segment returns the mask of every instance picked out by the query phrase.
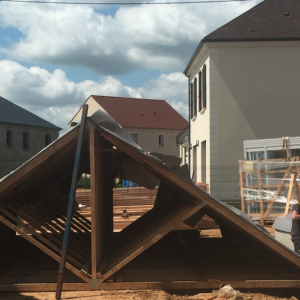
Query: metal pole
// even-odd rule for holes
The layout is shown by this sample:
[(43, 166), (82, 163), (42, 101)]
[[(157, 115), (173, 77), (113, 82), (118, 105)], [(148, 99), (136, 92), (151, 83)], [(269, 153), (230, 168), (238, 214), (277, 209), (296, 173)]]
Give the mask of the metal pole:
[(74, 166), (73, 173), (71, 188), (68, 207), (66, 224), (65, 227), (64, 237), (61, 254), (61, 259), (58, 274), (56, 294), (56, 299), (61, 299), (61, 295), (63, 282), (63, 276), (65, 265), (67, 251), (67, 247), (69, 234), (72, 215), (73, 203), (76, 189), (78, 172), (79, 165), (83, 139), (86, 120), (87, 117), (88, 105), (83, 105), (81, 122), (79, 134), (78, 138), (76, 154)]

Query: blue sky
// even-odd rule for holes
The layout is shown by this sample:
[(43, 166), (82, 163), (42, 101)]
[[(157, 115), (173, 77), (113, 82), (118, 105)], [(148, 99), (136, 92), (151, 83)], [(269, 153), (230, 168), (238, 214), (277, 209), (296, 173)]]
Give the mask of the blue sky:
[(167, 100), (178, 112), (187, 118), (187, 79), (182, 72), (201, 39), (209, 33), (257, 4), (259, 0), (243, 2), (200, 4), (166, 5), (104, 6), (18, 3), (0, 2), (0, 96), (14, 102), (66, 130), (69, 121), (88, 96), (92, 94)]

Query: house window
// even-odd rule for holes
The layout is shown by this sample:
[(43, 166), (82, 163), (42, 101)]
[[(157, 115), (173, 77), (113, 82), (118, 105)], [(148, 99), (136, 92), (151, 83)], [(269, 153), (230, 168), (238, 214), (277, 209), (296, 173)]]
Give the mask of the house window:
[(198, 99), (199, 101), (198, 100), (199, 105), (198, 103), (199, 111), (203, 110), (202, 109), (202, 73), (201, 71), (198, 73), (199, 77), (198, 89), (199, 95)]
[(29, 132), (23, 132), (23, 150), (29, 150)]
[(164, 146), (164, 135), (162, 134), (158, 134), (158, 145), (160, 146)]
[(194, 89), (194, 95), (193, 100), (194, 98), (193, 105), (193, 115), (196, 116), (197, 114), (197, 78), (194, 79), (194, 85), (193, 83)]
[(139, 140), (139, 138), (138, 133), (129, 133), (131, 139), (137, 144), (138, 144)]
[(196, 184), (197, 180), (197, 147), (199, 146), (195, 145), (197, 146), (193, 146), (193, 168), (192, 179)]
[(12, 130), (7, 130), (7, 134), (6, 137), (7, 141), (7, 145), (8, 147), (12, 147)]
[(202, 70), (203, 84), (203, 109), (207, 108), (206, 107), (207, 93), (206, 91), (207, 91), (206, 87), (207, 89), (206, 84), (207, 84), (206, 81), (206, 65), (204, 65)]
[(190, 88), (190, 117), (192, 120), (194, 111), (193, 109), (194, 103), (194, 98), (193, 87), (193, 83), (191, 83)]
[(203, 65), (203, 67), (201, 71), (199, 71), (198, 76), (199, 83), (198, 84), (198, 101), (199, 111), (206, 109), (207, 95), (207, 85), (206, 80), (207, 76), (206, 71), (206, 65)]
[(201, 142), (201, 181), (204, 183), (206, 183), (206, 141), (202, 141), (204, 142)]
[(49, 145), (51, 142), (51, 134), (45, 134), (45, 146)]

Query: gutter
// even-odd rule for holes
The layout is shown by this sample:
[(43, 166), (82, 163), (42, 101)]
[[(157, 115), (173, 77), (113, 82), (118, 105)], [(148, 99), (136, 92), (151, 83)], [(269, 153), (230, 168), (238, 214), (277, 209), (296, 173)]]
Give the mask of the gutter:
[(202, 48), (205, 42), (202, 41), (204, 40), (201, 40), (195, 51), (192, 56), (186, 67), (183, 72), (188, 78), (187, 74), (188, 70), (194, 61), (197, 56), (199, 52)]
[(188, 96), (189, 94), (188, 101), (189, 117), (189, 128), (188, 139), (189, 143), (188, 148), (188, 165), (189, 175), (190, 173), (190, 168), (191, 158), (190, 154), (191, 154), (190, 148), (191, 142), (191, 126), (190, 122), (191, 120), (190, 116), (191, 112), (190, 101), (191, 94), (190, 87), (190, 77), (188, 77)]

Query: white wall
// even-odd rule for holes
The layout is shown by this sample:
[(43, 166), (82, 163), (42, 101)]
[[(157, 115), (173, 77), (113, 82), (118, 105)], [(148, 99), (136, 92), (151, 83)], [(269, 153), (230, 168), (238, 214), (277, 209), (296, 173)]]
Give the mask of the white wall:
[(198, 140), (199, 145), (196, 149), (197, 156), (196, 160), (195, 160), (194, 155), (195, 153), (194, 148), (191, 151), (191, 168), (190, 166), (191, 175), (192, 177), (194, 168), (193, 162), (197, 161), (197, 169), (195, 173), (197, 174), (196, 179), (194, 173), (194, 181), (197, 182), (202, 181), (201, 166), (201, 143), (206, 140), (206, 164), (207, 168), (206, 173), (206, 182), (210, 184), (210, 159), (211, 155), (210, 142), (211, 140), (210, 135), (211, 131), (210, 124), (210, 116), (211, 112), (210, 103), (210, 75), (211, 61), (208, 50), (209, 49), (205, 48), (202, 55), (197, 57), (192, 67), (190, 80), (192, 83), (197, 75), (197, 81), (199, 82), (198, 72), (202, 69), (204, 64), (206, 65), (207, 79), (207, 97), (206, 108), (199, 112), (198, 96), (196, 100), (197, 102), (197, 114), (190, 120), (191, 127), (190, 140), (192, 148), (197, 144)]
[(220, 116), (219, 120), (220, 138), (220, 164), (225, 165), (236, 165), (238, 159), (243, 159), (243, 140), (274, 138), (281, 136), (295, 136), (299, 135), (298, 123), (300, 104), (299, 100), (300, 92), (299, 76), (300, 72), (300, 42), (245, 42), (243, 43), (219, 43), (219, 91), (220, 99), (219, 104)]
[[(299, 136), (298, 121), (300, 86), (299, 82), (300, 66), (300, 41), (290, 42), (232, 42), (208, 43), (204, 45), (188, 72), (188, 76), (193, 79), (205, 61), (208, 67), (207, 80), (208, 95), (207, 100), (207, 118), (205, 113), (191, 121), (191, 142), (193, 146), (197, 139), (201, 145), (202, 140), (207, 139), (207, 155), (211, 172), (209, 181), (212, 195), (220, 199), (239, 199), (238, 176), (238, 160), (243, 158), (243, 140), (274, 138), (281, 136)], [(198, 152), (198, 163), (201, 156)]]
[[(88, 117), (93, 115), (96, 111), (100, 109), (101, 110), (106, 111), (90, 96), (86, 102), (85, 104), (89, 105), (88, 106)], [(73, 118), (70, 123), (70, 125), (72, 121), (76, 122), (80, 122), (82, 113), (82, 108), (80, 108), (80, 109)]]

